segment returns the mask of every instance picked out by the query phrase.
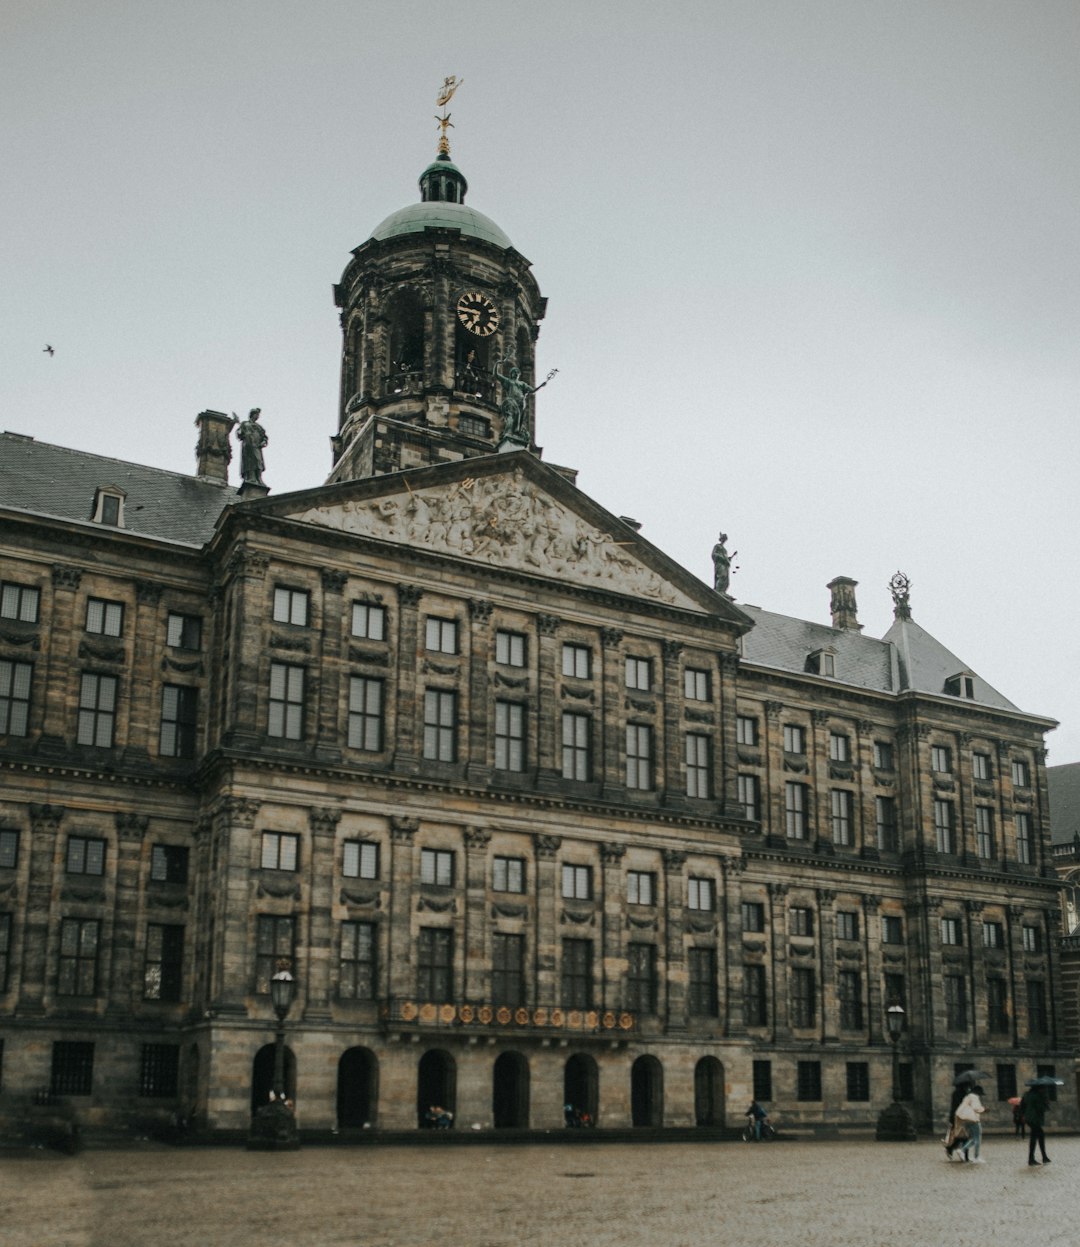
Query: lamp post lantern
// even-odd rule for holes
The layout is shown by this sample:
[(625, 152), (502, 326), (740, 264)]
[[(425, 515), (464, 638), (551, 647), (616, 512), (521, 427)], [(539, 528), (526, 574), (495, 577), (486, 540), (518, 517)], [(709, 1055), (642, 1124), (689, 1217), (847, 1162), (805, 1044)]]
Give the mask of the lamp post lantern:
[(269, 1103), (261, 1106), (254, 1112), (247, 1145), (250, 1150), (290, 1150), (300, 1147), (292, 1104), (287, 1094), (285, 1074), (285, 1019), (295, 999), (297, 984), (286, 962), (279, 962), (279, 967), (269, 982), (271, 1001), (277, 1020), (272, 1084)]
[(899, 1074), (899, 1045), (905, 1022), (905, 1011), (899, 1003), (895, 1001), (887, 1007), (885, 1016), (887, 1032), (892, 1051), (892, 1103), (882, 1111), (877, 1121), (876, 1136), (877, 1141), (914, 1141), (917, 1137), (910, 1112), (902, 1102)]

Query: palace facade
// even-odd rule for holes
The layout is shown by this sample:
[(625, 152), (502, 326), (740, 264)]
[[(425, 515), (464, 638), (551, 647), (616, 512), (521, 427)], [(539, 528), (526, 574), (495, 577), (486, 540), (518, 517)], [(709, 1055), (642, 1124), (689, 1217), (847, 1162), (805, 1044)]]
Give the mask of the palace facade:
[[(343, 330), (340, 410), (327, 483), (273, 497), (246, 442), (241, 486), (229, 485), (231, 419), (201, 412), (195, 475), (162, 471), (3, 434), (0, 459), (0, 1122), (13, 1129), (37, 1107), (64, 1104), (86, 1126), (121, 1130), (183, 1115), (209, 1131), (243, 1130), (269, 1092), (275, 1024), (268, 981), (284, 965), (299, 987), (287, 1027), (287, 1077), (302, 1129), (416, 1129), (432, 1103), (451, 1109), (457, 1128), (562, 1128), (567, 1104), (602, 1127), (734, 1126), (753, 1095), (794, 1126), (870, 1125), (893, 1097), (886, 1006), (903, 1006), (899, 1090), (921, 1126), (941, 1123), (957, 1067), (986, 1070), (988, 1100), (1004, 1100), (1037, 1073), (1072, 1070), (1059, 1025), (1058, 893), (1050, 847), (1043, 737), (1055, 721), (1018, 710), (914, 621), (906, 580), (894, 580), (895, 623), (881, 640), (862, 635), (852, 579), (832, 581), (829, 623), (811, 623), (743, 604), (699, 581), (577, 488), (573, 470), (543, 463), (535, 443), (535, 342), (546, 306), (528, 264), (497, 225), (465, 204), (466, 179), (444, 154), (420, 175), (421, 201), (390, 215), (355, 252), (335, 292)], [(1076, 1125), (1075, 1105), (1061, 1105), (1056, 1122)]]

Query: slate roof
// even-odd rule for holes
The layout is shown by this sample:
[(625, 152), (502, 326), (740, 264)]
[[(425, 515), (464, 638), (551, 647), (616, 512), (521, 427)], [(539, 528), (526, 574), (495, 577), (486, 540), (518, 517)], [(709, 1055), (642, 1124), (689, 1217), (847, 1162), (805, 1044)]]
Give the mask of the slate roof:
[(754, 620), (755, 628), (742, 639), (744, 661), (798, 674), (807, 671), (807, 657), (817, 650), (832, 649), (835, 654), (835, 681), (879, 692), (913, 691), (945, 697), (945, 679), (961, 673), (973, 675), (975, 704), (1016, 712), (1018, 708), (968, 667), (912, 619), (896, 619), (884, 638), (876, 639), (857, 632), (776, 614), (755, 606), (739, 605)]
[(1049, 794), (1051, 837), (1054, 844), (1072, 843), (1074, 838), (1080, 835), (1080, 762), (1050, 767), (1046, 770)]
[(199, 547), (208, 542), (222, 509), (237, 498), (237, 489), (225, 484), (44, 443), (23, 435), (6, 432), (0, 434), (0, 507), (92, 526), (92, 511), (97, 487), (113, 485), (125, 493), (123, 531), (167, 542)]

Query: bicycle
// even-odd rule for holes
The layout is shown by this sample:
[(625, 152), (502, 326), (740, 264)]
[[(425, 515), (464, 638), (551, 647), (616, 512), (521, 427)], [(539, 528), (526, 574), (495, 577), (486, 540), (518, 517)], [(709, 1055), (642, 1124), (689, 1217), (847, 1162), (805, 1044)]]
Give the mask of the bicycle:
[[(769, 1121), (763, 1120), (760, 1127), (760, 1141), (766, 1142), (776, 1140), (776, 1131)], [(748, 1122), (741, 1132), (742, 1141), (746, 1142), (759, 1141), (753, 1123)]]

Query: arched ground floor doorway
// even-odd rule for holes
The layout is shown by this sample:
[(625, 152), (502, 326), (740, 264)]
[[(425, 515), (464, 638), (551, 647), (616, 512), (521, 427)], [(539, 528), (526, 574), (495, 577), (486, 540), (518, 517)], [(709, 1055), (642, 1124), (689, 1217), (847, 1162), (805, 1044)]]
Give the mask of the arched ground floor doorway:
[(724, 1067), (716, 1057), (706, 1056), (699, 1060), (695, 1068), (694, 1082), (695, 1100), (695, 1121), (698, 1126), (724, 1126), (725, 1119)]
[(492, 1103), (493, 1124), (497, 1128), (527, 1128), (529, 1123), (529, 1069), (527, 1060), (519, 1052), (509, 1051), (501, 1054), (495, 1061), (493, 1072)]
[(594, 1058), (588, 1054), (576, 1053), (565, 1062), (563, 1085), (564, 1116), (567, 1126), (597, 1125), (599, 1102), (599, 1077), (597, 1064)]
[(635, 1060), (631, 1070), (631, 1113), (633, 1126), (657, 1128), (663, 1125), (663, 1071), (660, 1062), (653, 1055), (643, 1055)]
[[(275, 1057), (275, 1044), (268, 1044), (259, 1049), (254, 1058), (252, 1073), (252, 1092), (251, 1107), (252, 1113), (270, 1102), (270, 1093), (273, 1089), (273, 1081)], [(295, 1103), (296, 1099), (296, 1067), (295, 1056), (287, 1045), (284, 1049), (284, 1079), (286, 1096)]]
[(442, 1108), (450, 1114), (450, 1125), (456, 1110), (456, 1067), (453, 1057), (444, 1050), (434, 1049), (425, 1053), (419, 1062), (417, 1078), (417, 1122), (420, 1127), (431, 1127), (437, 1124), (431, 1115), (431, 1109)]
[(378, 1095), (378, 1062), (373, 1052), (363, 1047), (353, 1047), (342, 1053), (338, 1065), (337, 1090), (337, 1123), (339, 1129), (355, 1129), (375, 1124)]

